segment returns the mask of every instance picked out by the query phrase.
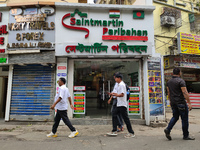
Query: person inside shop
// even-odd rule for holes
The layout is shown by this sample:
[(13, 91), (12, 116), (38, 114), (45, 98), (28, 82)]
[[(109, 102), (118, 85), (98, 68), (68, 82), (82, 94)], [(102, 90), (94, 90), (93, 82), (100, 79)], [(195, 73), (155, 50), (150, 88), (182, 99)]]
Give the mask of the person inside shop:
[[(192, 109), (192, 108), (188, 92), (186, 86), (186, 84), (184, 80), (180, 78), (181, 74), (181, 72), (179, 68), (174, 68), (173, 71), (173, 75), (172, 79), (167, 82), (167, 88), (170, 104), (173, 112), (173, 116), (170, 121), (167, 128), (164, 130), (166, 137), (168, 140), (172, 140), (170, 133), (174, 125), (175, 125), (179, 118), (180, 115), (182, 120), (183, 139), (186, 140), (195, 140), (195, 138), (189, 136), (189, 130), (188, 132), (189, 124), (188, 117), (189, 113)], [(187, 99), (187, 104), (186, 102)]]
[[(107, 93), (111, 96), (109, 100), (108, 99), (108, 104), (110, 104), (112, 100), (112, 104), (111, 113), (113, 117), (115, 111), (117, 108), (117, 97), (112, 95), (111, 93)], [(117, 119), (118, 123), (117, 121), (118, 128), (117, 131), (119, 132), (124, 130), (122, 117), (121, 114), (119, 114), (117, 115)], [(112, 93), (117, 93), (118, 83), (116, 82), (113, 89)], [(118, 72), (113, 74), (114, 80), (117, 73), (118, 74)]]
[(109, 136), (117, 136), (117, 124), (118, 120), (117, 119), (117, 115), (121, 114), (124, 121), (127, 127), (129, 133), (126, 136), (125, 134), (125, 138), (130, 138), (135, 137), (134, 131), (133, 131), (130, 120), (128, 116), (127, 107), (127, 93), (126, 86), (122, 79), (123, 79), (123, 76), (120, 74), (116, 74), (115, 79), (115, 80), (118, 84), (117, 92), (116, 93), (112, 93), (112, 95), (117, 97), (117, 107), (114, 112), (112, 118), (113, 125), (113, 129), (112, 132), (106, 134)]
[(67, 137), (72, 138), (73, 138), (79, 134), (79, 133), (72, 125), (67, 115), (67, 111), (68, 107), (67, 98), (70, 104), (71, 109), (74, 109), (74, 105), (73, 107), (72, 102), (70, 94), (68, 89), (65, 84), (66, 84), (66, 79), (64, 78), (60, 78), (58, 82), (59, 88), (58, 93), (56, 94), (54, 103), (51, 107), (52, 110), (56, 109), (57, 111), (56, 115), (54, 119), (54, 124), (52, 128), (52, 132), (46, 136), (49, 137), (57, 137), (57, 129), (59, 125), (61, 119), (62, 117), (63, 122), (68, 126), (71, 131), (71, 134)]

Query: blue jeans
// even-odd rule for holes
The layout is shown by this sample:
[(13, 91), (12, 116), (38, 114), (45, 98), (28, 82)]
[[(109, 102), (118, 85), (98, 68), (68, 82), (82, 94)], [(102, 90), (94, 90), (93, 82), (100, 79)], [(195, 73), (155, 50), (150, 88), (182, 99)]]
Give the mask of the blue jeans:
[(189, 112), (187, 104), (176, 104), (178, 105), (174, 105), (172, 106), (173, 116), (170, 121), (167, 128), (169, 131), (170, 133), (173, 127), (179, 119), (179, 116), (181, 116), (182, 124), (182, 129), (184, 138), (187, 138), (189, 135), (188, 129), (189, 127), (188, 116)]

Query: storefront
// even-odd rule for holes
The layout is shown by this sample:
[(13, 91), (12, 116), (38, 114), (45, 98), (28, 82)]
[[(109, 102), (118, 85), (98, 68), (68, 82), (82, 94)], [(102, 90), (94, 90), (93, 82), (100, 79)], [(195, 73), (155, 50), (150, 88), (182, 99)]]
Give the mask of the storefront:
[(9, 34), (8, 39), (7, 50), (10, 68), (9, 71), (9, 75), (10, 81), (8, 85), (8, 90), (9, 98), (7, 99), (6, 116), (5, 121), (14, 120), (25, 120), (36, 121), (53, 120), (54, 112), (49, 109), (54, 100), (55, 82), (55, 65), (56, 61), (55, 56), (55, 8), (48, 6), (40, 6), (36, 7), (33, 5), (32, 7), (24, 8), (11, 8), (9, 12), (9, 19), (8, 28)]
[(182, 77), (186, 82), (187, 89), (189, 93), (191, 102), (193, 108), (200, 108), (200, 81), (199, 75), (200, 71), (200, 63), (199, 59), (200, 51), (200, 37), (199, 35), (191, 34), (181, 32), (177, 34), (177, 39), (178, 51), (179, 55), (175, 56), (165, 56), (164, 60), (165, 72), (165, 77), (166, 83), (172, 76), (173, 72), (173, 68), (178, 67), (181, 69), (182, 73)]
[(6, 46), (7, 44), (8, 31), (7, 26), (8, 22), (9, 10), (4, 6), (6, 5), (0, 5), (0, 118), (5, 118), (6, 106), (7, 93), (8, 77), (9, 68), (8, 63), (8, 58)]
[(74, 118), (86, 117), (87, 118), (110, 118), (111, 105), (106, 104), (109, 98), (107, 93), (112, 91), (115, 82), (112, 75), (116, 72), (119, 72), (123, 74), (123, 79), (127, 85), (131, 88), (131, 97), (129, 100), (128, 110), (130, 118), (142, 119), (146, 119), (146, 124), (150, 123), (149, 97), (148, 76), (148, 57), (151, 57), (154, 53), (153, 47), (154, 43), (154, 33), (152, 29), (153, 25), (153, 14), (154, 6), (149, 6), (141, 5), (141, 7), (132, 6), (104, 5), (70, 4), (56, 3), (56, 43), (57, 71), (56, 75), (58, 80), (59, 77), (63, 77), (67, 78), (67, 85), (73, 98), (73, 102), (75, 107), (73, 111), (69, 108), (69, 117)]
[(184, 55), (174, 56), (166, 56), (164, 60), (165, 60), (165, 82), (166, 82), (171, 79), (171, 78), (173, 74), (173, 68), (177, 67), (181, 69), (182, 73), (182, 78), (185, 80), (188, 92), (189, 92), (190, 98), (193, 108), (200, 108), (200, 80), (199, 76), (200, 72), (200, 64), (199, 57), (197, 56), (188, 55), (182, 54)]

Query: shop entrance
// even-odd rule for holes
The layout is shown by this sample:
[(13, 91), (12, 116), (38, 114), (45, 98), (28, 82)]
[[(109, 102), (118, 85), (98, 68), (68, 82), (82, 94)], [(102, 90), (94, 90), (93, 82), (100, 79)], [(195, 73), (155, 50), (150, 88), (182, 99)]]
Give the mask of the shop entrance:
[(139, 61), (123, 61), (119, 60), (113, 61), (98, 60), (92, 61), (82, 61), (75, 60), (74, 63), (74, 86), (86, 86), (86, 116), (90, 116), (92, 118), (100, 118), (104, 117), (107, 118), (111, 116), (111, 105), (106, 102), (110, 99), (109, 98), (108, 92), (111, 92), (114, 86), (115, 82), (113, 76), (114, 72), (119, 72), (123, 75), (123, 79), (128, 86), (140, 86), (139, 79)]
[(4, 66), (6, 67), (0, 67), (0, 116), (1, 120), (3, 118), (5, 118), (6, 102), (7, 94), (8, 78), (7, 74), (8, 72), (8, 66)]

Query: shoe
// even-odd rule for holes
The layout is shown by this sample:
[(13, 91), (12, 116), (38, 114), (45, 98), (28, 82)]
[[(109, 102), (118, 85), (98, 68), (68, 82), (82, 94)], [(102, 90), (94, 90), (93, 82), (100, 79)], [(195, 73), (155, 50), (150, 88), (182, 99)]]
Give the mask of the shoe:
[(129, 133), (124, 136), (126, 138), (134, 138), (135, 136), (135, 134)]
[(170, 135), (170, 133), (168, 129), (165, 129), (164, 131), (167, 139), (169, 140), (173, 140), (172, 139)]
[(122, 127), (117, 129), (117, 132), (122, 132), (124, 129), (123, 125)]
[(71, 133), (71, 134), (67, 137), (72, 138), (76, 137), (79, 133), (77, 130), (72, 132)]
[(106, 134), (109, 136), (117, 136), (117, 132), (111, 132)]
[(195, 140), (195, 138), (188, 136), (189, 137), (184, 138), (186, 137), (183, 137), (183, 140)]
[(47, 134), (47, 137), (57, 137), (57, 132), (55, 135), (52, 131), (50, 134)]

